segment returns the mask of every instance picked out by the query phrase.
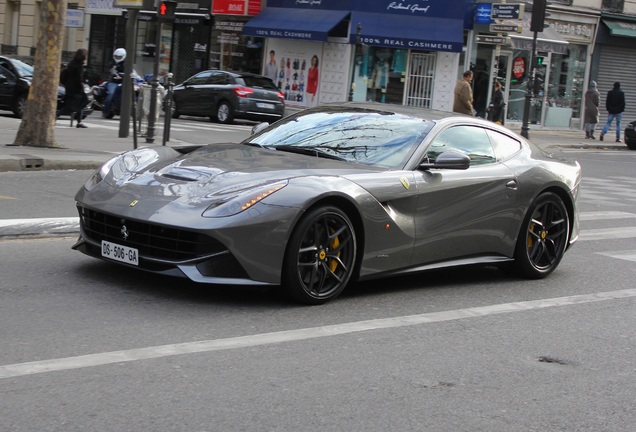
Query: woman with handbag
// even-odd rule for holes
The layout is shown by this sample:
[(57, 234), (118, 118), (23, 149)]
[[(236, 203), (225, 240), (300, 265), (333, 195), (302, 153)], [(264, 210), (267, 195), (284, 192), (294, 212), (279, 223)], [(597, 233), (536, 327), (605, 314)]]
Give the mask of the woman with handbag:
[(63, 74), (64, 80), (63, 84), (66, 90), (64, 107), (63, 112), (68, 113), (75, 114), (77, 121), (76, 128), (88, 128), (82, 121), (83, 117), (83, 109), (88, 103), (88, 98), (85, 92), (83, 79), (84, 73), (84, 64), (87, 58), (87, 50), (83, 48), (77, 50), (73, 58), (68, 64)]

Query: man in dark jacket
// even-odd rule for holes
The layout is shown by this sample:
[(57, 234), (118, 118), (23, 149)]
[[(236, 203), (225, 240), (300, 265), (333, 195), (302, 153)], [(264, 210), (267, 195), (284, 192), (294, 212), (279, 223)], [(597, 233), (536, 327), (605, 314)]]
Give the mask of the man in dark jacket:
[(608, 92), (606, 100), (606, 109), (608, 113), (608, 117), (607, 122), (603, 128), (600, 135), (600, 140), (603, 141), (604, 137), (611, 125), (614, 119), (616, 119), (616, 142), (620, 143), (621, 123), (623, 113), (626, 105), (624, 92), (620, 89), (620, 82), (615, 82), (612, 90)]

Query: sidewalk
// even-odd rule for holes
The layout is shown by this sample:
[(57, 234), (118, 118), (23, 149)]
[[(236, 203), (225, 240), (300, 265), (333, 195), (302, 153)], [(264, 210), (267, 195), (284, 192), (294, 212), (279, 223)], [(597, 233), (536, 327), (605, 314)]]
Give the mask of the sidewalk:
[[(21, 122), (7, 113), (0, 113), (0, 172), (17, 171), (71, 169), (96, 169), (116, 154), (133, 149), (132, 129), (128, 138), (119, 138), (116, 130), (95, 127), (79, 131), (71, 127), (69, 118), (58, 120), (54, 138), (62, 148), (48, 148), (17, 146), (12, 146)], [(531, 126), (529, 133), (530, 140), (542, 148), (604, 149), (623, 150), (629, 151), (625, 144), (607, 141), (585, 140), (583, 131), (561, 130), (535, 129)], [(168, 144), (174, 146), (192, 144), (172, 139)], [(148, 146), (144, 138), (139, 137), (137, 141), (138, 147)], [(508, 126), (515, 132), (520, 133), (520, 125), (516, 124)], [(161, 131), (155, 138), (155, 145), (162, 143)]]

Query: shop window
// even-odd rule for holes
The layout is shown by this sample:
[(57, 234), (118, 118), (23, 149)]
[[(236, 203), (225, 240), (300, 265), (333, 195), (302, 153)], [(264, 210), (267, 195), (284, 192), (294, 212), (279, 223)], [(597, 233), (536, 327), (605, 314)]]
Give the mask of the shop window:
[(603, 0), (602, 3), (602, 9), (603, 11), (612, 12), (621, 12), (621, 14), (624, 10), (624, 0)]
[(354, 80), (355, 88), (353, 96), (353, 101), (373, 101), (383, 103), (402, 104), (404, 95), (407, 57), (408, 51), (384, 48), (369, 47), (357, 53), (354, 68)]

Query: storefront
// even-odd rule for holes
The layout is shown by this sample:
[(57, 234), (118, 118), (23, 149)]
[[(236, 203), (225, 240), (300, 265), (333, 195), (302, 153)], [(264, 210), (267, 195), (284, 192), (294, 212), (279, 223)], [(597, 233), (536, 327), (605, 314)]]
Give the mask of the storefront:
[(636, 70), (636, 51), (634, 47), (636, 43), (636, 21), (626, 21), (628, 17), (603, 14), (599, 25), (591, 76), (596, 78), (602, 102), (601, 113), (601, 126), (607, 121), (607, 112), (604, 105), (607, 92), (612, 89), (615, 82), (620, 82), (621, 88), (626, 94), (626, 109), (623, 115), (623, 127), (628, 123), (636, 119), (636, 81), (632, 76), (633, 71)]
[(464, 19), (471, 2), (466, 0), (432, 0), (421, 6), (385, 0), (324, 0), (319, 2), (290, 0), (268, 0), (268, 7), (244, 26), (243, 35), (264, 38), (265, 44), (262, 73), (271, 77), (285, 95), (288, 105), (306, 106), (348, 100), (401, 104), (446, 110), (452, 110), (452, 93), (458, 74), (460, 55), (464, 45)]
[[(536, 68), (533, 92), (528, 119), (530, 125), (578, 129), (582, 127), (582, 103), (589, 79), (590, 60), (598, 16), (550, 10), (550, 17), (546, 21), (546, 30), (537, 33), (536, 46)], [(521, 33), (508, 33), (509, 43), (499, 45), (479, 43), (479, 34), (488, 33), (493, 20), (475, 24), (471, 64), (474, 74), (475, 107), (479, 116), (486, 117), (486, 111), (491, 99), (494, 77), (503, 85), (505, 97), (505, 122), (509, 125), (518, 121), (519, 128), (524, 117), (525, 101), (527, 93), (528, 75), (531, 71), (531, 64), (534, 33), (530, 29), (531, 12), (527, 12), (522, 19), (503, 21), (498, 23), (521, 25)], [(489, 9), (490, 5), (480, 3), (479, 8)], [(489, 17), (490, 11), (484, 13)]]

